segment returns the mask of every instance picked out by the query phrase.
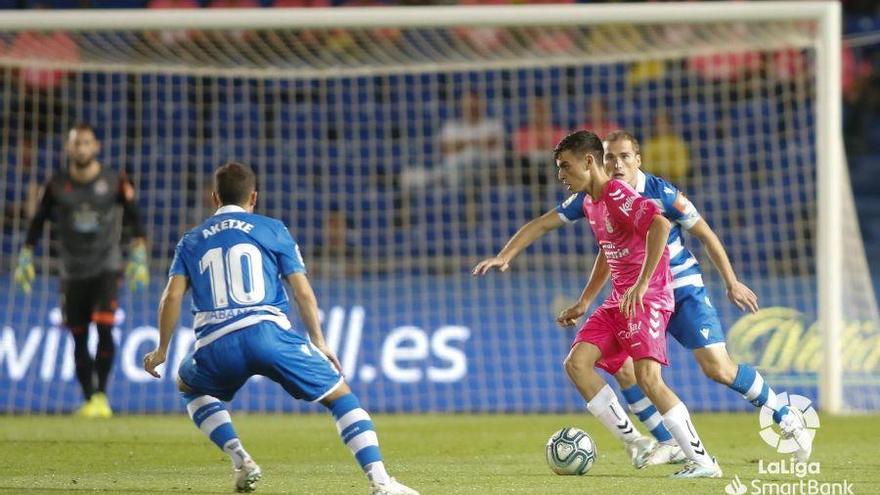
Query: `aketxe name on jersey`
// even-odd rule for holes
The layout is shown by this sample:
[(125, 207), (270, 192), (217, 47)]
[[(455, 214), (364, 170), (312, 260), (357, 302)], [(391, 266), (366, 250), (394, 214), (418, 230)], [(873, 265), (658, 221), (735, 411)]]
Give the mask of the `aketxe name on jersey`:
[(202, 230), (202, 234), (205, 239), (222, 231), (231, 228), (240, 230), (248, 234), (254, 227), (254, 225), (238, 219), (228, 219), (217, 223), (210, 227)]
[[(683, 244), (682, 227), (687, 230), (694, 226), (701, 218), (693, 204), (674, 185), (659, 177), (637, 171), (636, 192), (649, 199), (659, 207), (663, 215), (673, 223), (667, 243), (670, 259), (670, 267), (673, 277), (673, 289), (689, 286), (702, 287), (704, 284), (700, 267), (696, 258)], [(583, 203), (585, 193), (579, 193), (571, 196), (557, 206), (557, 211), (561, 219), (567, 223), (575, 222), (585, 217), (581, 204)], [(605, 250), (607, 257), (611, 257), (613, 250)], [(622, 208), (627, 207), (625, 203)]]
[(305, 273), (305, 267), (298, 248), (285, 225), (277, 220), (247, 212), (238, 206), (229, 205), (223, 207), (199, 226), (186, 233), (177, 246), (169, 274), (185, 276), (190, 282), (192, 291), (196, 348), (202, 347), (231, 332), (265, 321), (275, 322), (280, 328), (291, 329), (291, 324), (287, 316), (289, 301), (282, 278), (292, 273)]

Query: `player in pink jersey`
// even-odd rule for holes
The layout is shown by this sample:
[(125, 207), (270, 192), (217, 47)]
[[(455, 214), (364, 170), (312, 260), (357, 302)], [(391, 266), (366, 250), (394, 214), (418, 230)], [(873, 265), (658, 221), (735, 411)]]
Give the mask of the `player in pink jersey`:
[[(665, 328), (674, 306), (666, 241), (671, 227), (654, 203), (642, 197), (624, 182), (611, 179), (603, 169), (603, 143), (593, 132), (579, 131), (565, 137), (554, 150), (559, 179), (572, 193), (585, 192), (584, 211), (611, 270), (613, 290), (610, 296), (588, 319), (576, 337), (565, 363), (566, 372), (588, 404), (588, 408), (604, 426), (629, 447), (640, 439), (640, 435), (631, 424), (612, 390), (594, 368), (598, 366), (612, 374), (618, 371), (629, 356), (633, 358), (637, 382), (662, 415), (663, 421), (688, 458), (685, 467), (672, 476), (682, 478), (721, 477), (721, 469), (703, 445), (691, 421), (686, 407), (662, 380), (660, 364), (667, 364)], [(495, 266), (503, 271), (507, 268), (506, 257), (500, 254), (478, 264), (473, 273), (482, 274)], [(633, 463), (642, 468), (651, 452), (643, 452)], [(512, 240), (505, 249), (516, 250), (518, 244)], [(592, 277), (584, 291), (595, 289)]]
[(672, 476), (685, 478), (698, 477), (721, 477), (721, 469), (702, 443), (691, 421), (686, 407), (662, 379), (660, 364), (667, 365), (665, 327), (674, 308), (674, 303), (666, 242), (671, 226), (654, 203), (640, 195), (625, 182), (611, 179), (604, 170), (602, 142), (596, 135), (587, 131), (578, 131), (565, 137), (554, 150), (559, 179), (573, 192), (584, 192), (588, 194), (583, 206), (599, 245), (611, 270), (612, 292), (600, 308), (593, 312), (578, 333), (566, 362), (566, 368), (579, 391), (588, 401), (610, 388), (593, 367), (597, 365), (613, 375), (628, 357), (632, 357), (638, 384), (662, 414), (664, 423), (688, 457), (685, 467)]

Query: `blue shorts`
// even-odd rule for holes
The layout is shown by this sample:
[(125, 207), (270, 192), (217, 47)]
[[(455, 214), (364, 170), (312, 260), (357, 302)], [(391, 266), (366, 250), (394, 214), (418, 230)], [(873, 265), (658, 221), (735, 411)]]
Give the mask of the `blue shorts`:
[(224, 401), (230, 401), (239, 388), (253, 375), (262, 375), (278, 383), (294, 398), (310, 401), (320, 400), (338, 387), (344, 380), (327, 358), (304, 337), (296, 332), (282, 329), (272, 322), (264, 321), (228, 334), (205, 346), (189, 353), (183, 358), (178, 371), (180, 379), (196, 393), (213, 396)]
[(674, 290), (675, 302), (675, 310), (666, 329), (683, 347), (692, 350), (726, 342), (724, 333), (716, 311), (709, 299), (704, 287), (686, 286)]

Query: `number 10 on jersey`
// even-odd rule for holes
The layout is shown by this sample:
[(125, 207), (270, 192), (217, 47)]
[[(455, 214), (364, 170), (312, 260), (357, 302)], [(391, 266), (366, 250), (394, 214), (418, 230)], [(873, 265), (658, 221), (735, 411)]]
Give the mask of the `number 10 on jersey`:
[(229, 299), (240, 305), (252, 305), (261, 302), (265, 297), (265, 282), (263, 277), (262, 256), (260, 251), (255, 245), (248, 243), (240, 243), (229, 248), (224, 258), (223, 247), (213, 248), (207, 251), (200, 260), (200, 274), (209, 271), (212, 294), (215, 309), (220, 309), (229, 306)]

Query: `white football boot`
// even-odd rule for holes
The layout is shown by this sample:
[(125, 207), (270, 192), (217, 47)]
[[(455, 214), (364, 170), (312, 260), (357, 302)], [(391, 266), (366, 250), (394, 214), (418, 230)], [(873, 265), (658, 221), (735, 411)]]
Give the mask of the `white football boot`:
[(671, 478), (685, 479), (686, 478), (718, 478), (722, 477), (723, 473), (715, 458), (712, 458), (713, 464), (712, 466), (703, 466), (692, 460), (688, 461), (681, 470), (671, 475)]
[(648, 455), (645, 466), (672, 464), (683, 464), (687, 459), (685, 454), (678, 444), (674, 443), (658, 443), (655, 449)]
[(648, 459), (657, 447), (657, 443), (653, 438), (642, 436), (630, 442), (625, 443), (624, 447), (631, 460), (634, 467), (641, 469), (648, 465)]
[(787, 414), (781, 418), (779, 425), (782, 432), (783, 438), (790, 439), (794, 438), (798, 445), (798, 449), (794, 453), (795, 459), (799, 462), (807, 462), (811, 455), (813, 437), (811, 433), (805, 426), (805, 420), (802, 412), (798, 408), (791, 406)]
[(402, 484), (392, 477), (387, 483), (380, 483), (373, 481), (370, 482), (371, 495), (418, 495), (420, 493)]
[(252, 459), (248, 458), (243, 463), (241, 469), (234, 469), (234, 486), (235, 492), (240, 493), (253, 492), (256, 488), (256, 483), (260, 480), (262, 473), (260, 468)]

